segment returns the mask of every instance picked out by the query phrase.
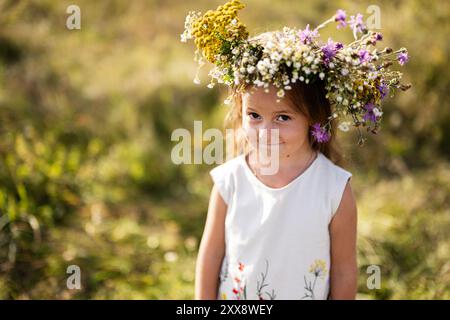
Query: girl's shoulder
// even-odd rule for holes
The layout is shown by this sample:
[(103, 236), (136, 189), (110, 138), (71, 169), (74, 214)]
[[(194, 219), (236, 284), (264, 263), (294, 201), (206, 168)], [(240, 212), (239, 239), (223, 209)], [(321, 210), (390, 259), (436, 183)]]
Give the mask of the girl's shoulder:
[(209, 173), (214, 183), (217, 187), (222, 197), (227, 205), (234, 190), (234, 182), (238, 173), (240, 169), (242, 169), (244, 159), (244, 155), (242, 154), (223, 163), (216, 166), (208, 172)]
[(342, 199), (343, 193), (348, 182), (352, 178), (353, 174), (349, 171), (334, 163), (323, 154), (321, 164), (319, 172), (320, 178), (323, 183), (321, 186), (322, 190), (326, 190), (326, 192), (329, 196), (331, 208), (332, 213), (330, 218), (332, 218), (336, 212)]
[(335, 178), (344, 177), (344, 178), (353, 176), (352, 175), (352, 173), (346, 169), (332, 162), (331, 160), (321, 153), (320, 154), (322, 159), (322, 163), (321, 170), (325, 175), (331, 178)]
[(238, 169), (242, 167), (242, 163), (244, 155), (241, 154), (233, 158), (215, 166), (214, 168), (210, 170), (210, 175), (218, 177), (226, 176), (230, 176), (234, 174)]

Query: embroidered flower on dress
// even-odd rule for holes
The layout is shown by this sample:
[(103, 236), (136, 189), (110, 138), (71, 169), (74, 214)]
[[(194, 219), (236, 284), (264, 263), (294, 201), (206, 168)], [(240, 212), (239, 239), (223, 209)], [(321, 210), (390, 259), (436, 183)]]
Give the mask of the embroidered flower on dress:
[(311, 265), (309, 271), (314, 277), (312, 281), (310, 279), (308, 282), (306, 275), (304, 276), (305, 288), (304, 286), (305, 292), (304, 296), (300, 299), (310, 299), (315, 300), (316, 296), (315, 295), (315, 288), (317, 283), (317, 279), (321, 279), (324, 280), (327, 273), (326, 263), (325, 261), (321, 259), (316, 259)]
[(232, 291), (235, 296), (234, 298), (238, 300), (245, 300), (247, 299), (246, 294), (246, 285), (244, 280), (243, 282), (243, 275), (244, 267), (245, 267), (243, 263), (239, 262), (238, 265), (238, 271), (237, 275), (233, 278), (234, 287)]
[(316, 277), (320, 277), (323, 280), (327, 272), (326, 263), (324, 260), (317, 259), (310, 267), (310, 268), (309, 272), (314, 274)]

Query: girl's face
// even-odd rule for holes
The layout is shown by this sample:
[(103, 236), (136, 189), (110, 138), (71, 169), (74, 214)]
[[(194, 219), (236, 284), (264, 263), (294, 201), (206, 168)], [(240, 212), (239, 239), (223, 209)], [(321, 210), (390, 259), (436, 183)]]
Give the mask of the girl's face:
[[(264, 88), (256, 87), (242, 94), (242, 113), (243, 129), (246, 134), (251, 147), (258, 150), (258, 146), (262, 146), (271, 149), (275, 147), (279, 147), (279, 156), (284, 157), (309, 152), (310, 148), (308, 139), (309, 129), (309, 122), (306, 116), (297, 111), (287, 96), (280, 98), (277, 97), (277, 88), (270, 85), (268, 94), (264, 90)], [(279, 139), (272, 141), (271, 134), (273, 129), (278, 129)], [(279, 98), (280, 102), (276, 102)]]

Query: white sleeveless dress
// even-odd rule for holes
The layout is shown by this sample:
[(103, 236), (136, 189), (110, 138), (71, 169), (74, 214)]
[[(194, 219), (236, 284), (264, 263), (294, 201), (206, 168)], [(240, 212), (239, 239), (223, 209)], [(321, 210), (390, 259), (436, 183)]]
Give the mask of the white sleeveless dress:
[(329, 224), (339, 205), (347, 182), (353, 175), (332, 162), (319, 151), (317, 156), (305, 171), (285, 186), (281, 188), (271, 188), (260, 181), (253, 173), (246, 162), (244, 154), (217, 166), (209, 172), (227, 206), (225, 225), (225, 237), (226, 253), (221, 266), (217, 298), (224, 300), (253, 300), (282, 299), (286, 300), (305, 299), (327, 299), (329, 294), (330, 248)]

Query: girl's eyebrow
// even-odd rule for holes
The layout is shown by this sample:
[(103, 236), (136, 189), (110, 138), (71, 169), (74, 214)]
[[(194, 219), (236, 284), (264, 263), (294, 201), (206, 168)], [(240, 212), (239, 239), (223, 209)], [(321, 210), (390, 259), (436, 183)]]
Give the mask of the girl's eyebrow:
[[(282, 113), (287, 113), (294, 114), (294, 112), (290, 110), (280, 110), (273, 112), (273, 114)], [(258, 112), (259, 111), (251, 107), (248, 107), (247, 110)]]
[(274, 114), (279, 113), (289, 113), (293, 114), (294, 112), (290, 110), (282, 110), (274, 112)]

